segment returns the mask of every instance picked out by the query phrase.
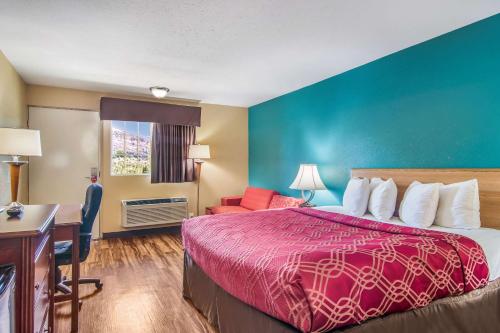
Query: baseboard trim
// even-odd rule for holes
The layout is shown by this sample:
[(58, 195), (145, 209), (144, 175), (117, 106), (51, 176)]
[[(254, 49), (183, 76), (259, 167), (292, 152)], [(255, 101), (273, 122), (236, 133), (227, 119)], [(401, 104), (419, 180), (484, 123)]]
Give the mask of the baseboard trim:
[(131, 230), (127, 230), (115, 232), (103, 233), (102, 237), (103, 239), (116, 238), (123, 238), (141, 236), (151, 235), (158, 234), (178, 234), (181, 230), (181, 225), (176, 225), (178, 226), (174, 226), (155, 228), (141, 229)]

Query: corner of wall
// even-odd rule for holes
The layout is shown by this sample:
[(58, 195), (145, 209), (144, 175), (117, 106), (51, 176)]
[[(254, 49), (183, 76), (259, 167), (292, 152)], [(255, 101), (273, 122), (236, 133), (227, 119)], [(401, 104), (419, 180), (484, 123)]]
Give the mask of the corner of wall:
[[(3, 53), (0, 50), (0, 127), (28, 127), (28, 113), (26, 93), (27, 87), (24, 81)], [(10, 188), (10, 180), (8, 176), (8, 169), (6, 165), (2, 163), (0, 165), (0, 205), (10, 202), (10, 192), (6, 189)], [(28, 173), (25, 167), (21, 174), (20, 193), (20, 202), (28, 202)], [(7, 157), (1, 157), (4, 161)]]

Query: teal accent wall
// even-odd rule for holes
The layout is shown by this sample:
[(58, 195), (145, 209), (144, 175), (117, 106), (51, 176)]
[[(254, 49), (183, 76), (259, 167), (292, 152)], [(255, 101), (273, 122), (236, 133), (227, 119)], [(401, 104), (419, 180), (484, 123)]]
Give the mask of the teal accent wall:
[(288, 189), (296, 174), (300, 163), (317, 163), (321, 177), (330, 191), (317, 192), (316, 204), (339, 204), (352, 168), (485, 168), (500, 167), (500, 18), (499, 14), (388, 56), (299, 90), (251, 107), (249, 111), (249, 173), (251, 185), (274, 189), (289, 195), (299, 196), (299, 192)]

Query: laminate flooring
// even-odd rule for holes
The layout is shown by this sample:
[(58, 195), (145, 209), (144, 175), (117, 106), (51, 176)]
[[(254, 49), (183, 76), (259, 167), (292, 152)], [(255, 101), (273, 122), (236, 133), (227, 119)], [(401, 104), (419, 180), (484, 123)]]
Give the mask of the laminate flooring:
[[(193, 333), (201, 332), (218, 333), (206, 320), (182, 295), (183, 248), (180, 234), (158, 234), (156, 235), (127, 238), (117, 238), (93, 241), (91, 253), (85, 262), (81, 264), (81, 277), (99, 277), (104, 284), (102, 291), (96, 291), (94, 285), (80, 285), (80, 296), (83, 303), (80, 313), (79, 333), (162, 333), (166, 332)], [(70, 301), (55, 305), (55, 328), (57, 333), (70, 333)], [(69, 273), (69, 267), (65, 267), (63, 273)]]

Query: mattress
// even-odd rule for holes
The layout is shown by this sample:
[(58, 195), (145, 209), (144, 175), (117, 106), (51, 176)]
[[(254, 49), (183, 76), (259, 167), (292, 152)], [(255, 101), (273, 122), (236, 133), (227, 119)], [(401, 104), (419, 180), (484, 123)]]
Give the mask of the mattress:
[[(456, 234), (470, 238), (479, 244), (482, 248), (487, 260), (490, 272), (489, 281), (494, 281), (500, 277), (500, 230), (488, 228), (470, 229), (459, 229), (442, 227), (434, 225), (427, 229), (431, 230)], [(321, 206), (314, 208), (319, 210), (337, 213), (346, 214), (342, 206)], [(390, 220), (382, 221), (378, 221), (380, 222), (398, 225), (405, 225), (398, 217), (394, 216)], [(372, 214), (366, 214), (362, 218), (377, 221), (377, 220)]]
[(273, 317), (288, 323), (302, 331), (325, 331), (361, 322), (381, 315), (425, 306), (434, 299), (460, 294), (486, 285), (488, 276), (485, 256), (480, 245), (469, 238), (458, 235), (385, 224), (360, 219), (345, 215), (310, 209), (287, 209), (239, 214), (223, 214), (212, 216), (204, 216), (184, 221), (182, 230), (185, 249), (196, 263), (214, 282), (230, 294), (247, 304)]
[[(500, 326), (500, 279), (496, 279), (485, 287), (459, 296), (443, 298), (433, 302), (425, 307), (375, 318), (360, 324), (328, 332), (329, 333), (384, 333), (388, 332), (425, 333), (459, 332), (464, 333), (497, 333)], [(183, 289), (183, 296), (193, 304), (220, 333), (299, 333), (297, 329), (256, 309), (234, 297), (221, 288), (203, 272), (186, 251), (184, 258)]]

